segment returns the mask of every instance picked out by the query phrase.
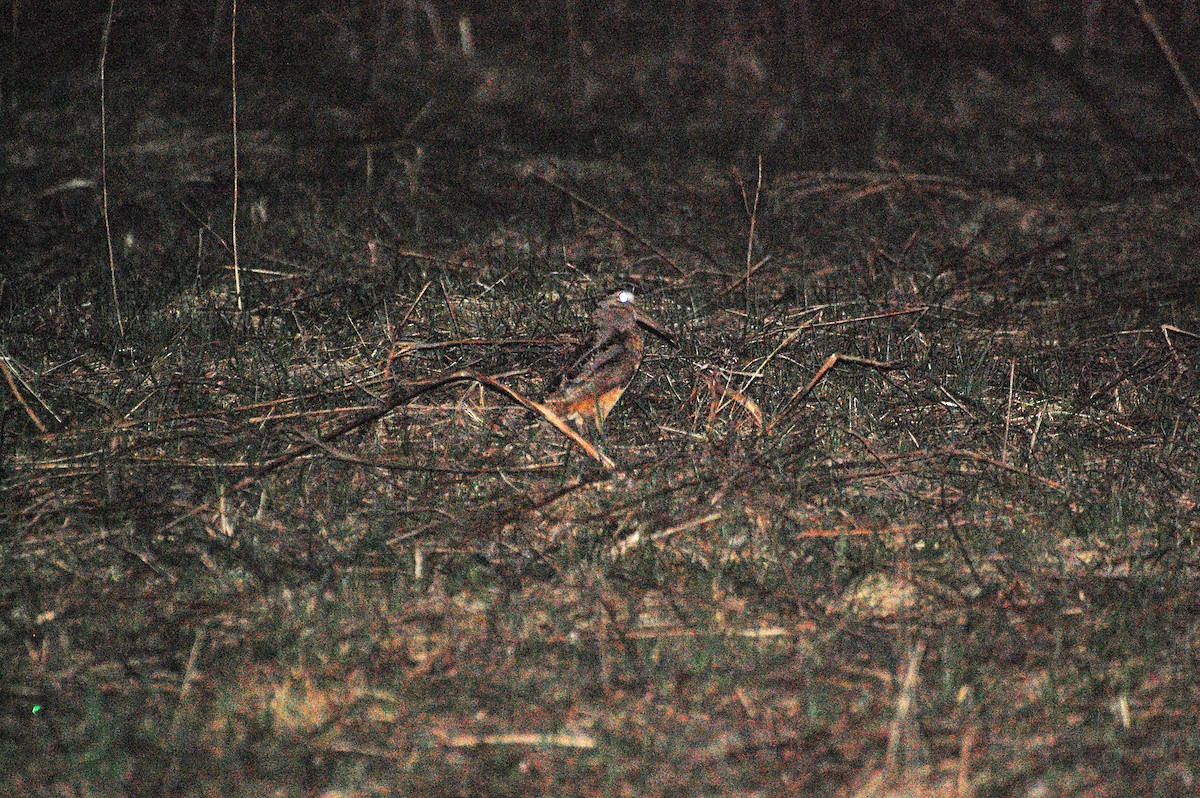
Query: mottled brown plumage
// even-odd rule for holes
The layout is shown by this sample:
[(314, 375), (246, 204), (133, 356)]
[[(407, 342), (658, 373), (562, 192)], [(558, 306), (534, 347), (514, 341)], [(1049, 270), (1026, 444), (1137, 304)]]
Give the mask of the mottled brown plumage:
[(644, 352), (643, 327), (668, 340), (674, 340), (671, 335), (637, 308), (632, 292), (626, 290), (617, 293), (600, 303), (593, 315), (594, 331), (560, 379), (546, 402), (558, 414), (578, 425), (585, 419), (593, 420), (598, 430), (636, 374)]

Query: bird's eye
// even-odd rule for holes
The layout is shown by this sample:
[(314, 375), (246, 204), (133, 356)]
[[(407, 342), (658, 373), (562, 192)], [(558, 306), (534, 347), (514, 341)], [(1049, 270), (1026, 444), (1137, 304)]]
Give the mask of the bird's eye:
[(634, 298), (632, 292), (625, 290), (623, 290), (618, 293), (617, 298), (620, 303), (625, 304), (632, 302)]

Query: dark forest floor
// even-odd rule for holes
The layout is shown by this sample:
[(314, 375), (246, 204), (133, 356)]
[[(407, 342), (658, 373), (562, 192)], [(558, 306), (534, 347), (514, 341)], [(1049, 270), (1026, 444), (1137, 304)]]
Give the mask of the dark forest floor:
[[(124, 54), (107, 71), (108, 231), (101, 211), (99, 98), (94, 68), (66, 68), (40, 82), (8, 117), (0, 200), (0, 349), (5, 375), (0, 490), (0, 791), (33, 795), (580, 795), (1093, 796), (1186, 794), (1200, 777), (1200, 479), (1200, 204), (1193, 148), (1197, 124), (1150, 43), (1083, 72), (1091, 97), (1036, 55), (845, 47), (813, 38), (803, 61), (786, 64), (742, 41), (687, 53), (593, 48), (571, 61), (441, 58), (412, 73), (376, 71), (368, 91), (341, 91), (328, 52), (307, 80), (249, 65), (239, 79), (238, 267), (235, 283), (227, 62), (187, 72)], [(584, 333), (595, 301), (628, 286), (680, 344), (649, 343), (643, 369), (595, 442), (614, 465), (607, 468), (524, 407), (470, 379), (420, 390), (450, 373), (480, 373), (536, 400)]]

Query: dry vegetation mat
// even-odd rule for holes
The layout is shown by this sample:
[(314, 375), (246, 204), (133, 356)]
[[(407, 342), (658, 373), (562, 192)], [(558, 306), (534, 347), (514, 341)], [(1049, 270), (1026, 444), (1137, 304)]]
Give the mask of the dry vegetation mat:
[[(832, 118), (789, 108), (765, 144), (758, 129), (723, 158), (678, 143), (644, 153), (583, 154), (461, 140), (468, 123), (509, 126), (488, 103), (423, 123), (431, 140), (322, 144), (249, 123), (240, 144), (239, 297), (230, 265), (228, 143), (205, 107), (189, 119), (133, 93), (145, 73), (111, 84), (119, 108), (140, 108), (140, 123), (110, 151), (110, 223), (125, 333), (117, 329), (95, 184), (70, 180), (95, 154), (97, 129), (83, 109), (92, 84), (50, 87), (74, 102), (19, 118), (7, 155), (0, 290), (0, 700), (0, 791), (33, 795), (1176, 795), (1199, 780), (1200, 292), (1195, 261), (1200, 219), (1194, 172), (1111, 181), (1112, 161), (1085, 172), (1077, 159), (1096, 131), (1048, 144), (1010, 120), (1005, 139), (986, 126), (1002, 115), (1033, 124), (1064, 87), (978, 71), (908, 81), (882, 56), (851, 75), (829, 66), (807, 107), (838, 111)], [(601, 429), (570, 427), (540, 400), (587, 330), (597, 300), (628, 287), (679, 344), (648, 343), (639, 374)], [(601, 104), (569, 110), (620, 141), (639, 132)], [(778, 146), (824, 139), (824, 165), (785, 160)], [(732, 84), (715, 80), (705, 114), (723, 132), (737, 126), (716, 101)], [(247, 76), (247, 118), (281, 98)], [(623, 76), (598, 56), (590, 65), (602, 96)], [(644, 60), (645, 92), (682, 67)], [(1087, 115), (1061, 99), (1063, 137)], [(871, 94), (880, 75), (892, 76), (903, 92)], [(54, 154), (29, 143), (57, 135)]]

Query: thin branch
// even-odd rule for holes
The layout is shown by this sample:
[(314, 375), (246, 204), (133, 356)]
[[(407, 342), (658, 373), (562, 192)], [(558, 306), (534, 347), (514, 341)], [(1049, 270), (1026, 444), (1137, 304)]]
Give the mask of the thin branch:
[(46, 426), (26, 401), (17, 383), (17, 375), (13, 372), (4, 356), (0, 354), (0, 369), (13, 396), (22, 407), (31, 421), (43, 435), (48, 431)]
[(231, 132), (232, 138), (232, 161), (233, 171), (231, 237), (236, 302), (238, 311), (244, 310), (238, 241), (239, 168), (237, 79), (236, 58), (237, 0), (232, 0), (231, 13), (231, 54), (230, 58), (232, 107)]
[(828, 357), (822, 366), (807, 385), (795, 392), (781, 407), (778, 412), (780, 416), (795, 403), (804, 400), (811, 392), (836, 365), (843, 362), (871, 368), (880, 371), (894, 370), (901, 367), (897, 363), (881, 361), (839, 353), (835, 353)]
[(503, 395), (543, 417), (607, 470), (616, 470), (616, 463), (567, 424), (565, 420), (545, 405), (529, 399), (513, 389), (484, 374), (470, 371), (459, 371), (421, 384), (410, 390), (394, 394), (376, 408), (320, 436), (312, 441), (300, 445), (260, 466), (251, 474), (241, 480), (232, 487), (233, 492), (244, 490), (262, 478), (308, 453), (355, 430), (380, 420), (397, 408), (428, 392), (444, 386), (461, 382), (475, 382)]
[(1198, 119), (1200, 119), (1200, 98), (1183, 69), (1176, 54), (1163, 33), (1155, 17), (1143, 0), (1132, 0), (1143, 22), (1152, 35), (1170, 66), (1179, 84), (1185, 93)]
[(102, 36), (102, 50), (99, 63), (101, 144), (101, 184), (102, 214), (105, 232), (112, 297), (120, 339), (124, 339), (125, 331), (122, 313), (120, 305), (109, 211), (107, 180), (106, 71), (107, 52), (115, 4), (115, 0), (110, 0), (109, 7)]
[[(749, 304), (750, 300), (749, 287), (752, 274), (761, 264), (753, 265), (753, 253), (756, 236), (757, 216), (761, 195), (763, 168), (762, 156), (760, 155), (757, 162), (757, 180), (752, 203), (746, 196), (745, 187), (741, 183), (740, 175), (738, 176), (743, 198), (744, 205), (749, 216), (749, 228), (748, 232), (745, 262), (746, 267), (743, 279), (746, 290), (746, 309), (749, 316), (750, 309)], [(765, 263), (766, 259), (761, 262)]]
[(682, 271), (678, 263), (654, 243), (615, 216), (587, 200), (572, 190), (551, 178), (544, 175), (537, 176), (541, 181), (564, 194), (574, 201), (594, 212), (640, 243), (673, 268), (678, 272)]

